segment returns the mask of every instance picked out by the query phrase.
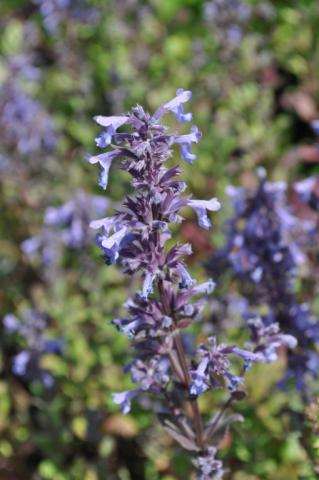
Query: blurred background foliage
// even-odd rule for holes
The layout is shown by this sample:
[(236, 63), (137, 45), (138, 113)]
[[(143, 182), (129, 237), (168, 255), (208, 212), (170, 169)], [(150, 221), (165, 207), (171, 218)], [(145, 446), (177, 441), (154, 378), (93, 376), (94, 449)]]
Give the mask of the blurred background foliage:
[[(19, 353), (32, 351), (29, 334), (1, 325), (0, 382), (0, 479), (9, 480), (116, 480), (176, 480), (188, 477), (190, 468), (189, 456), (172, 446), (172, 442), (155, 423), (150, 411), (135, 405), (132, 414), (123, 417), (111, 400), (111, 392), (128, 388), (131, 384), (121, 368), (128, 359), (128, 344), (111, 324), (133, 286), (115, 267), (104, 267), (92, 237), (77, 249), (60, 242), (58, 260), (48, 263), (39, 255), (29, 257), (21, 248), (21, 243), (42, 231), (46, 208), (61, 206), (80, 190), (97, 195), (105, 194), (97, 186), (96, 172), (84, 159), (86, 152), (94, 152), (94, 138), (98, 130), (91, 118), (96, 114), (120, 114), (138, 102), (153, 112), (160, 103), (173, 97), (177, 87), (193, 91), (192, 109), (195, 122), (204, 135), (197, 149), (198, 159), (192, 167), (183, 165), (184, 175), (194, 196), (206, 198), (216, 195), (225, 203), (221, 213), (215, 216), (215, 230), (209, 235), (198, 230), (192, 218), (187, 219), (177, 234), (195, 244), (190, 266), (202, 276), (199, 265), (222, 240), (220, 227), (229, 210), (223, 191), (228, 184), (250, 184), (255, 167), (265, 165), (272, 180), (294, 180), (318, 172), (319, 152), (310, 124), (318, 115), (319, 87), (319, 6), (316, 0), (213, 0), (205, 2), (201, 0), (2, 0), (0, 6), (0, 128), (0, 207), (0, 319), (11, 313), (22, 322), (26, 312), (41, 312), (46, 317), (45, 338), (62, 343), (61, 352), (52, 349), (37, 350), (34, 368), (26, 376), (16, 368)], [(318, 406), (315, 400), (306, 408), (294, 390), (287, 392), (273, 388), (285, 367), (284, 359), (280, 365), (255, 367), (248, 378), (248, 398), (237, 408), (246, 421), (236, 425), (222, 443), (222, 453), (228, 468), (227, 478), (235, 480), (314, 480), (319, 473)], [(114, 167), (106, 194), (114, 202), (119, 201), (128, 189), (128, 178)], [(243, 335), (237, 322), (227, 328), (226, 338), (237, 339)], [(208, 396), (201, 405), (207, 413), (213, 412), (215, 399)], [(43, 372), (49, 372), (53, 381), (48, 387), (43, 380)]]

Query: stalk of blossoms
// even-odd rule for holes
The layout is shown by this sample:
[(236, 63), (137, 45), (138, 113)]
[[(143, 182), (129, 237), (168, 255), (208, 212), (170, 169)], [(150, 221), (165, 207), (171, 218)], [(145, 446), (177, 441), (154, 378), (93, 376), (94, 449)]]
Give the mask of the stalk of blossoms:
[[(294, 290), (294, 284), (298, 274), (298, 268), (307, 259), (303, 251), (303, 244), (307, 244), (315, 231), (315, 224), (310, 220), (300, 219), (290, 210), (286, 196), (287, 185), (283, 182), (272, 183), (267, 180), (266, 171), (261, 167), (257, 170), (258, 184), (255, 188), (242, 188), (228, 187), (228, 193), (232, 200), (234, 211), (233, 216), (226, 222), (226, 246), (214, 253), (207, 263), (207, 269), (210, 274), (220, 274), (230, 270), (235, 278), (239, 280), (242, 294), (247, 298), (250, 311), (244, 312), (247, 318), (262, 305), (267, 306), (268, 312), (263, 317), (264, 324), (270, 325), (276, 322), (283, 329), (298, 338), (298, 351), (288, 352), (288, 367), (282, 384), (290, 378), (294, 379), (296, 387), (305, 392), (306, 379), (309, 375), (318, 376), (319, 358), (316, 348), (319, 338), (319, 325), (306, 303), (300, 304)], [(306, 190), (304, 182), (297, 185), (301, 193)], [(309, 195), (311, 191), (308, 187)]]
[[(231, 371), (231, 357), (236, 356), (244, 360), (243, 373), (253, 361), (267, 361), (275, 356), (276, 349), (282, 344), (295, 345), (295, 340), (276, 331), (263, 329), (255, 323), (255, 345), (246, 350), (233, 346), (218, 345), (215, 338), (210, 338), (195, 349), (187, 347), (181, 332), (192, 323), (198, 321), (204, 303), (197, 298), (214, 290), (214, 283), (211, 279), (200, 285), (190, 276), (183, 258), (191, 253), (191, 244), (166, 245), (171, 236), (170, 225), (180, 223), (183, 219), (181, 212), (187, 206), (195, 211), (200, 226), (207, 230), (212, 226), (207, 212), (219, 210), (220, 204), (216, 198), (208, 200), (197, 200), (183, 194), (186, 188), (186, 183), (178, 179), (181, 169), (179, 165), (167, 168), (166, 163), (172, 156), (172, 148), (175, 143), (179, 146), (182, 159), (191, 164), (196, 158), (190, 148), (200, 140), (201, 135), (196, 126), (192, 126), (188, 134), (170, 133), (167, 127), (162, 124), (162, 117), (171, 111), (179, 122), (191, 122), (192, 115), (184, 111), (183, 104), (191, 98), (191, 92), (179, 89), (174, 99), (164, 104), (151, 116), (140, 106), (135, 106), (127, 115), (107, 117), (96, 116), (95, 121), (106, 129), (96, 138), (97, 147), (110, 148), (102, 154), (88, 157), (90, 163), (99, 165), (101, 169), (99, 184), (106, 190), (111, 163), (118, 157), (122, 158), (120, 167), (132, 176), (131, 183), (134, 193), (127, 196), (122, 206), (112, 216), (91, 222), (91, 227), (102, 231), (97, 236), (97, 243), (101, 247), (106, 264), (120, 263), (123, 270), (130, 275), (139, 273), (142, 279), (141, 289), (125, 304), (127, 316), (113, 320), (114, 325), (132, 340), (135, 353), (133, 360), (125, 368), (136, 385), (133, 390), (113, 394), (114, 401), (121, 406), (123, 413), (130, 411), (132, 400), (147, 393), (156, 399), (157, 414), (168, 432), (183, 448), (194, 452), (197, 456), (194, 460), (199, 479), (204, 480), (223, 478), (223, 463), (215, 459), (217, 431), (227, 427), (230, 420), (225, 419), (224, 411), (231, 402), (242, 397), (239, 387), (244, 379)], [(229, 393), (226, 405), (213, 419), (204, 426), (198, 406), (198, 397), (208, 390), (224, 386)], [(117, 131), (124, 125), (129, 128), (124, 132)]]

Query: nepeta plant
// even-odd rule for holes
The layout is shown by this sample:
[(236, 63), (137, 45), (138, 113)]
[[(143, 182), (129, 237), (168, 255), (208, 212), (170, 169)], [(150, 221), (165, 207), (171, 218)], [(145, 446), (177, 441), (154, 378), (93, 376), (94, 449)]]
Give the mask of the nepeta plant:
[[(207, 230), (212, 226), (207, 211), (216, 211), (221, 207), (217, 199), (202, 200), (192, 199), (190, 195), (183, 195), (187, 185), (177, 178), (182, 172), (179, 164), (168, 168), (165, 163), (173, 156), (172, 146), (177, 143), (183, 160), (191, 164), (196, 158), (190, 147), (202, 138), (197, 126), (192, 126), (188, 134), (171, 133), (162, 123), (162, 117), (171, 111), (179, 122), (191, 122), (192, 115), (184, 111), (183, 104), (191, 98), (191, 92), (180, 89), (174, 99), (164, 104), (151, 116), (140, 106), (135, 107), (126, 115), (108, 117), (96, 116), (95, 121), (106, 129), (96, 138), (97, 147), (110, 149), (103, 154), (87, 157), (90, 163), (99, 165), (101, 169), (99, 184), (105, 189), (107, 185), (111, 163), (118, 157), (122, 159), (121, 168), (130, 174), (133, 193), (127, 196), (123, 204), (113, 216), (92, 222), (90, 226), (103, 231), (96, 236), (106, 264), (120, 263), (124, 271), (131, 275), (138, 272), (143, 280), (141, 287), (125, 305), (128, 314), (123, 318), (117, 318), (112, 323), (133, 341), (135, 356), (125, 368), (136, 385), (133, 390), (114, 394), (114, 400), (125, 414), (130, 411), (132, 400), (147, 394), (156, 399), (157, 413), (167, 431), (185, 449), (195, 452), (197, 456), (194, 462), (198, 472), (198, 478), (204, 480), (221, 478), (223, 474), (222, 463), (214, 458), (218, 445), (216, 437), (227, 423), (223, 414), (233, 401), (238, 400), (244, 395), (240, 388), (243, 382), (243, 375), (253, 361), (271, 361), (275, 359), (277, 348), (281, 345), (295, 347), (295, 338), (281, 334), (276, 326), (266, 327), (258, 320), (252, 323), (255, 343), (245, 349), (219, 344), (213, 336), (192, 351), (188, 349), (183, 341), (183, 330), (191, 324), (199, 321), (203, 303), (197, 298), (214, 290), (213, 280), (198, 285), (188, 271), (183, 257), (191, 253), (191, 246), (187, 244), (168, 245), (171, 235), (170, 225), (180, 223), (183, 219), (181, 212), (186, 206), (192, 208), (198, 217), (199, 225)], [(205, 392), (224, 387), (229, 393), (226, 403), (205, 426), (198, 407), (198, 397)], [(232, 364), (232, 358), (243, 359), (243, 365), (240, 373), (235, 373)], [(117, 131), (124, 125), (129, 128), (124, 132)]]
[(267, 306), (267, 312), (262, 319), (267, 326), (277, 322), (283, 330), (295, 336), (298, 341), (298, 350), (289, 353), (287, 374), (284, 379), (293, 378), (300, 389), (304, 389), (306, 375), (316, 375), (319, 367), (319, 358), (316, 348), (319, 338), (319, 328), (317, 320), (312, 316), (308, 304), (299, 303), (295, 291), (295, 283), (300, 265), (304, 263), (306, 259), (303, 249), (314, 228), (313, 221), (303, 220), (293, 214), (287, 203), (286, 192), (287, 185), (282, 182), (274, 183), (267, 181), (265, 169), (259, 168), (258, 173), (258, 184), (256, 188), (241, 188), (229, 187), (228, 192), (233, 202), (234, 214), (226, 223), (226, 246), (214, 253), (207, 265), (208, 271), (215, 275), (231, 271), (235, 278), (240, 280), (240, 290), (248, 301), (249, 309), (244, 315), (249, 318), (262, 306)]
[(43, 356), (48, 354), (63, 355), (63, 339), (58, 339), (50, 338), (46, 332), (49, 322), (47, 316), (35, 310), (24, 310), (21, 315), (21, 319), (10, 313), (6, 314), (2, 321), (4, 328), (4, 334), (9, 337), (14, 335), (20, 337), (25, 346), (13, 357), (11, 367), (12, 373), (27, 383), (39, 382), (47, 389), (51, 389), (55, 386), (55, 381), (53, 376), (49, 370), (41, 366), (41, 360)]

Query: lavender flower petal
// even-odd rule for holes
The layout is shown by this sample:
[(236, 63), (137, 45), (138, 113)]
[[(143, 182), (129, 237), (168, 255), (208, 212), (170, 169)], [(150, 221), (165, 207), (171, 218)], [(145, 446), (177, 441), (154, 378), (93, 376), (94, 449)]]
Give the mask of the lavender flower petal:
[(141, 389), (136, 389), (134, 390), (126, 391), (118, 393), (113, 393), (112, 396), (114, 403), (115, 403), (120, 406), (122, 413), (125, 414), (129, 413), (129, 412), (131, 408), (131, 401), (139, 394), (140, 390)]
[(211, 226), (211, 222), (207, 215), (207, 211), (218, 211), (221, 206), (220, 202), (215, 198), (208, 200), (189, 200), (188, 205), (193, 208), (198, 218), (199, 225), (205, 229), (209, 229)]

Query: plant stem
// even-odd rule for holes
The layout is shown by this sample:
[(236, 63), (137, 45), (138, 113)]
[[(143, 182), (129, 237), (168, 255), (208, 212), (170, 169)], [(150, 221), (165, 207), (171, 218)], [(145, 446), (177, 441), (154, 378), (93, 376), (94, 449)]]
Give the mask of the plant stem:
[[(183, 374), (183, 378), (179, 375), (177, 375), (180, 381), (181, 379), (186, 391), (189, 393), (189, 389), (191, 382), (190, 376), (189, 375), (187, 362), (184, 348), (182, 342), (181, 336), (179, 332), (174, 334), (174, 345), (180, 365), (180, 369), (177, 370), (173, 362), (172, 367), (175, 372), (181, 370)], [(202, 425), (200, 412), (199, 411), (197, 399), (189, 399), (192, 411), (195, 430), (197, 446), (202, 450), (204, 449), (204, 445)], [(163, 305), (165, 314), (173, 317), (173, 313), (166, 294), (162, 281), (159, 281), (158, 284), (160, 295), (161, 301)], [(171, 357), (170, 355), (171, 363), (172, 361)]]
[[(185, 383), (188, 393), (191, 382), (189, 374), (188, 369), (185, 352), (183, 347), (180, 333), (179, 333), (174, 336), (174, 342), (177, 353), (181, 366), (184, 375)], [(197, 444), (200, 449), (204, 449), (203, 435), (201, 418), (199, 410), (198, 405), (197, 399), (189, 399), (192, 410), (196, 435)]]

